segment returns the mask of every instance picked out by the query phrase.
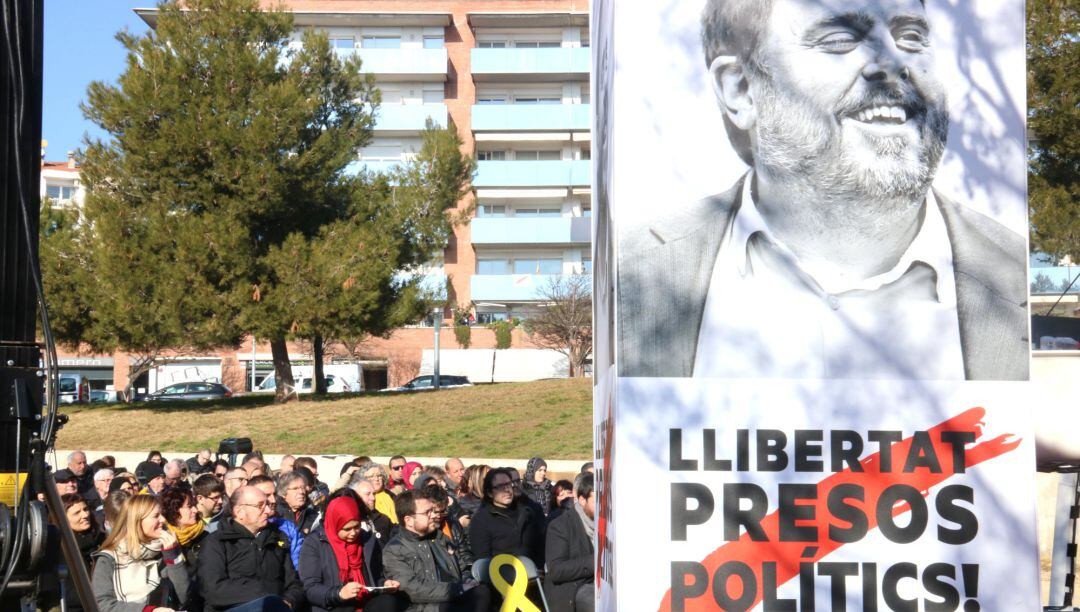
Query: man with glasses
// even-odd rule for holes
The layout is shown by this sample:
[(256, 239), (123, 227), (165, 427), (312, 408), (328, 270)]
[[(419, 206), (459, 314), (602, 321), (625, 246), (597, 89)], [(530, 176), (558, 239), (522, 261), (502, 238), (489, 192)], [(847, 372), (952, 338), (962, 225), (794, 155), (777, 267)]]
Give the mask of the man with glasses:
[(384, 575), (387, 579), (396, 580), (401, 584), (400, 591), (409, 601), (408, 612), (427, 612), (457, 611), (486, 612), (491, 604), (491, 594), (488, 585), (479, 584), (472, 576), (459, 555), (453, 555), (437, 535), (440, 523), (436, 506), (423, 490), (404, 491), (395, 501), (396, 511), (401, 529), (391, 540), (383, 552)]
[(406, 457), (399, 455), (394, 455), (389, 462), (389, 482), (387, 486), (388, 491), (391, 495), (396, 497), (405, 491), (405, 486), (403, 474), (403, 469), (407, 462)]
[(219, 459), (214, 462), (211, 472), (219, 481), (223, 481), (227, 472), (231, 469), (230, 465), (224, 460)]
[(193, 485), (193, 490), (196, 500), (196, 507), (208, 533), (212, 533), (218, 529), (221, 517), (230, 514), (224, 510), (225, 500), (225, 488), (223, 483), (211, 474), (203, 474), (196, 479)]
[(225, 473), (224, 481), (225, 495), (230, 498), (237, 490), (246, 485), (249, 479), (247, 472), (242, 468), (234, 468)]
[(198, 558), (198, 577), (207, 612), (249, 612), (286, 611), (296, 609), (304, 604), (304, 591), (289, 553), (289, 542), (281, 532), (269, 523), (274, 511), (275, 500), (255, 486), (242, 486), (231, 495), (232, 516), (222, 521), (221, 527), (206, 539)]
[[(393, 526), (391, 518), (378, 510), (377, 505), (377, 488), (381, 490), (382, 476), (381, 471), (375, 471), (372, 477), (367, 476), (368, 472), (361, 467), (360, 471), (354, 472), (348, 484), (348, 488), (355, 492), (362, 502), (361, 514), (364, 518), (362, 528), (370, 528), (384, 544), (389, 541)], [(371, 466), (376, 470), (382, 470), (377, 466)]]

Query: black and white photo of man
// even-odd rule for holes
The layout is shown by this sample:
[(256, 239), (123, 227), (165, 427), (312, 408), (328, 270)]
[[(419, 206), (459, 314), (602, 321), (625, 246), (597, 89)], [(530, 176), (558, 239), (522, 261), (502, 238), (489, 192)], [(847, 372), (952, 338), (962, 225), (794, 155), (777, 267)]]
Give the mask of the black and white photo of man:
[(750, 169), (729, 190), (673, 212), (665, 211), (642, 226), (620, 229), (618, 243), (620, 376), (988, 380), (1027, 380), (1029, 355), (1025, 240), (1022, 236), (939, 192), (932, 185), (946, 147), (949, 122), (946, 86), (935, 73), (931, 23), (921, 0), (708, 0), (701, 20), (706, 65), (730, 143)]

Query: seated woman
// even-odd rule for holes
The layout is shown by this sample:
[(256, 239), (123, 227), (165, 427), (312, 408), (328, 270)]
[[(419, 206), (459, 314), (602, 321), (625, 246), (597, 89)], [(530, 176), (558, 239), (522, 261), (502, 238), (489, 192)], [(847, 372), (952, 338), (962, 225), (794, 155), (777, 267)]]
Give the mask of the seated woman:
[[(104, 533), (99, 529), (85, 499), (80, 494), (64, 494), (61, 499), (64, 506), (67, 519), (75, 536), (76, 541), (79, 547), (80, 555), (88, 573), (91, 568), (91, 557), (105, 539)], [(83, 609), (75, 587), (73, 578), (69, 574), (65, 581), (64, 588), (64, 597), (67, 611), (72, 612)]]
[(148, 609), (154, 612), (169, 612), (184, 608), (189, 585), (188, 574), (183, 564), (184, 560), (177, 538), (168, 530), (157, 499), (149, 495), (135, 495), (126, 501), (112, 531), (105, 540), (95, 558), (92, 585), (99, 612), (142, 612)]
[(206, 525), (199, 517), (194, 494), (189, 486), (181, 485), (169, 489), (159, 497), (167, 530), (175, 535), (182, 553), (189, 580), (189, 589), (187, 605), (189, 609), (194, 608), (194, 598), (198, 598), (198, 589), (195, 583), (197, 572), (197, 562), (198, 554), (203, 542), (209, 534), (205, 530)]
[(359, 610), (370, 612), (378, 610), (395, 610), (399, 607), (396, 597), (389, 592), (376, 592), (368, 590), (368, 586), (387, 587), (392, 593), (400, 586), (397, 581), (382, 579), (381, 556), (373, 541), (366, 545), (362, 541), (362, 536), (371, 537), (369, 533), (362, 531), (359, 505), (348, 488), (339, 490), (327, 505), (324, 521), (304, 541), (300, 557), (299, 571), (307, 599), (313, 612), (341, 612)]

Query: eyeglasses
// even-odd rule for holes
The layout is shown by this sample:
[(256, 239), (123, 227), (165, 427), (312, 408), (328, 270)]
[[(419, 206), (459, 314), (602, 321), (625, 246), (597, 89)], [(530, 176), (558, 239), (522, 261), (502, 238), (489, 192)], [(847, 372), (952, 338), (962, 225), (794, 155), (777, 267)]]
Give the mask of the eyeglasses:
[(410, 516), (428, 516), (429, 518), (433, 518), (439, 515), (440, 513), (436, 508), (432, 508), (426, 512), (418, 513), (414, 513)]
[(288, 487), (285, 491), (288, 493), (289, 492), (294, 492), (305, 491), (306, 489), (306, 485), (302, 485), (298, 486), (292, 486)]
[(226, 480), (240, 480), (246, 483), (249, 479), (247, 477), (233, 476), (235, 477), (226, 478)]
[(400, 465), (396, 466), (390, 465), (391, 470), (398, 471), (402, 469), (403, 469), (404, 465)]
[(261, 504), (236, 504), (239, 506), (244, 506), (263, 509), (264, 508), (272, 508), (276, 505), (271, 501), (267, 501)]

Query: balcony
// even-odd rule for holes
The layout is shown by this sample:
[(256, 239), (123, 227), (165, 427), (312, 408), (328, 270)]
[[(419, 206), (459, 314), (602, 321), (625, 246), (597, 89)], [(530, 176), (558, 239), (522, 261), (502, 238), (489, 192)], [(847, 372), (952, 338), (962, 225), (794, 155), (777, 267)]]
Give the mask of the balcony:
[(472, 301), (497, 302), (512, 302), (535, 301), (541, 298), (536, 293), (545, 288), (550, 280), (562, 275), (519, 274), (515, 275), (477, 275), (471, 276), (471, 297)]
[(569, 80), (588, 81), (591, 60), (590, 48), (574, 47), (560, 47), (558, 48), (505, 48), (501, 49), (473, 48), (471, 54), (471, 69), (474, 81), (479, 82), (510, 81), (565, 81)]
[(393, 49), (367, 48), (356, 48), (352, 49), (334, 49), (342, 59), (358, 57), (362, 60), (362, 71), (376, 75), (380, 81), (404, 81), (443, 82), (447, 81), (448, 59), (446, 49), (405, 48)]
[(591, 185), (591, 177), (590, 160), (545, 160), (543, 161), (480, 161), (473, 185), (478, 188), (507, 187), (583, 187)]
[(475, 245), (516, 245), (520, 246), (531, 245), (552, 245), (587, 244), (591, 243), (591, 218), (583, 217), (560, 217), (558, 218), (476, 218), (471, 221), (471, 242)]
[(447, 117), (447, 108), (445, 104), (392, 104), (379, 107), (374, 130), (376, 134), (398, 132), (418, 132), (424, 129), (428, 118), (432, 119), (438, 126), (444, 127), (448, 126)]
[(591, 104), (553, 104), (547, 105), (525, 104), (486, 104), (472, 106), (472, 129), (477, 132), (487, 131), (502, 132), (525, 131), (529, 132), (552, 131), (589, 131), (591, 126)]

